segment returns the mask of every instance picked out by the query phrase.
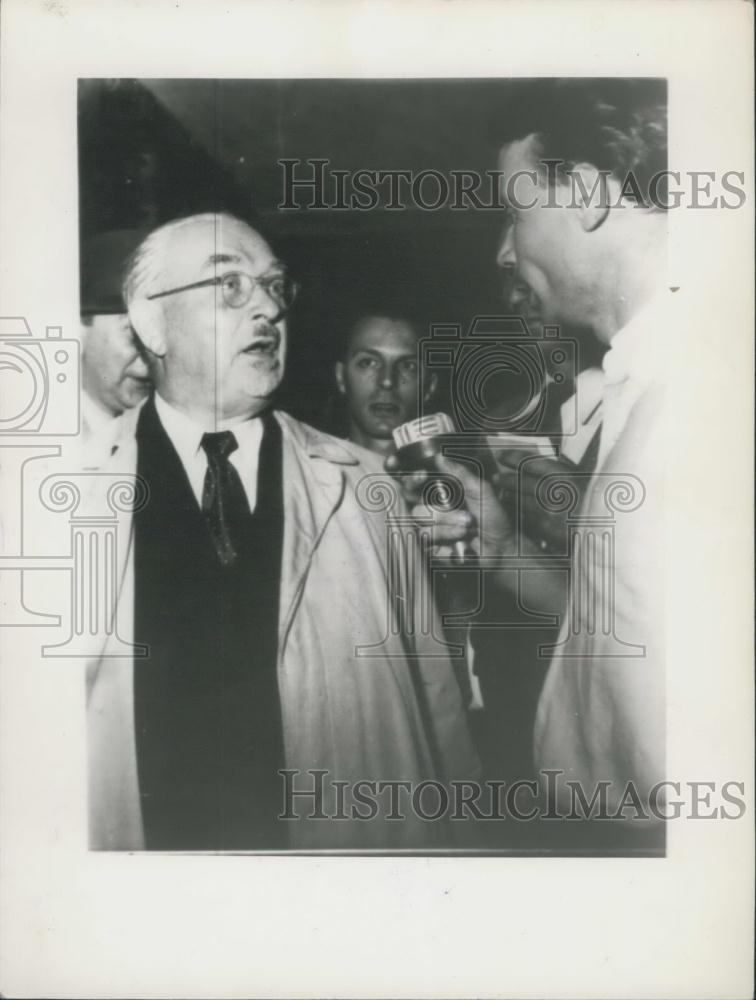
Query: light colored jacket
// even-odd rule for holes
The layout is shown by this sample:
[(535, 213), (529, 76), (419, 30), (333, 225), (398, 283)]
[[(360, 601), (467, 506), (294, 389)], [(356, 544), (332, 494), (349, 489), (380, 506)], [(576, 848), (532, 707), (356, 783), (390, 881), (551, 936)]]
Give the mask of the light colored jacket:
[[(397, 634), (395, 604), (388, 597), (388, 535), (385, 511), (366, 509), (364, 486), (385, 481), (384, 490), (393, 490), (377, 456), (308, 427), (281, 412), (275, 412), (283, 434), (284, 529), (280, 589), (278, 672), (287, 768), (301, 772), (293, 781), (296, 789), (315, 787), (308, 770), (326, 770), (322, 811), (331, 816), (335, 811), (331, 781), (420, 781), (476, 778), (478, 763), (469, 738), (460, 692), (449, 660), (433, 636)], [(88, 705), (90, 846), (95, 849), (139, 849), (144, 847), (135, 753), (132, 659), (110, 656), (107, 644), (100, 658), (88, 667)], [(295, 800), (295, 810), (302, 818), (290, 821), (291, 845), (304, 849), (420, 847), (436, 843), (441, 826), (412, 816), (407, 795), (401, 800), (405, 821), (387, 820), (388, 795), (385, 807), (374, 820), (307, 819), (313, 800)], [(134, 611), (133, 518), (127, 512), (119, 524), (117, 631), (122, 639), (132, 636)], [(100, 467), (101, 472), (136, 473), (136, 412), (126, 415), (119, 439)], [(400, 583), (402, 589), (411, 585), (414, 602), (420, 599), (416, 579)], [(357, 647), (372, 647), (374, 655), (361, 655)], [(111, 478), (94, 476), (91, 482), (107, 484)], [(347, 791), (346, 814), (353, 799)]]
[[(564, 814), (571, 813), (573, 798), (565, 782), (578, 780), (588, 801), (602, 782), (606, 782), (607, 814), (617, 815), (630, 782), (643, 808), (628, 807), (624, 815), (630, 822), (646, 813), (650, 820), (639, 819), (634, 829), (646, 829), (657, 821), (648, 802), (651, 790), (665, 779), (665, 674), (663, 525), (665, 516), (665, 471), (667, 456), (665, 397), (669, 333), (680, 326), (668, 292), (650, 303), (614, 340), (604, 360), (605, 377), (602, 434), (598, 466), (576, 525), (569, 607), (539, 703), (535, 729), (535, 755), (540, 770), (561, 770), (557, 799)], [(655, 795), (651, 802), (663, 808), (665, 797)]]

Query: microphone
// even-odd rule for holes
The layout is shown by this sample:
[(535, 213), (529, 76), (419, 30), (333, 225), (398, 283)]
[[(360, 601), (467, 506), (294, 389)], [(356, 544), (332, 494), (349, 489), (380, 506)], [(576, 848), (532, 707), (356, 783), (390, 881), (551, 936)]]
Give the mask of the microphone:
[[(457, 433), (453, 421), (447, 414), (441, 412), (431, 415), (427, 415), (401, 425), (393, 430), (393, 437), (397, 450), (396, 456), (401, 469), (408, 472), (426, 471), (431, 474), (429, 481), (434, 492), (433, 505), (442, 510), (453, 509), (453, 495), (448, 484), (441, 478), (434, 482), (433, 474), (439, 474), (437, 459), (444, 452), (441, 438)], [(464, 541), (460, 540), (453, 545), (454, 562), (463, 563), (469, 551)]]

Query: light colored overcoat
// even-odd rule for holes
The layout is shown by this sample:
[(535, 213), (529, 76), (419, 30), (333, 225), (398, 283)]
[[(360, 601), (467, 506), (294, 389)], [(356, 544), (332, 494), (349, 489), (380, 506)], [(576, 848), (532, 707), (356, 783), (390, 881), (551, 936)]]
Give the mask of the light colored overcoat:
[[(460, 692), (449, 660), (436, 641), (419, 627), (413, 637), (397, 629), (396, 601), (389, 599), (389, 564), (397, 575), (390, 589), (398, 588), (417, 605), (421, 598), (417, 572), (411, 584), (406, 577), (406, 560), (389, 558), (386, 511), (375, 500), (383, 472), (377, 456), (308, 427), (282, 412), (274, 413), (283, 433), (284, 528), (280, 593), (278, 672), (287, 768), (301, 772), (293, 781), (296, 788), (314, 788), (310, 769), (325, 770), (323, 811), (330, 816), (336, 809), (330, 781), (408, 781), (416, 785), (425, 779), (473, 779), (477, 774), (477, 760), (470, 741)], [(144, 847), (135, 750), (132, 658), (109, 655), (108, 645), (88, 668), (88, 729), (90, 846), (95, 849), (139, 849)], [(313, 800), (295, 799), (295, 809), (302, 818), (289, 821), (292, 846), (309, 849), (422, 847), (437, 844), (441, 826), (413, 816), (407, 793), (402, 792), (403, 821), (387, 820), (388, 794), (378, 798), (387, 804), (375, 819), (308, 819)], [(134, 611), (133, 518), (126, 512), (119, 525), (117, 629), (121, 638), (132, 637)], [(137, 465), (136, 412), (125, 415), (116, 443), (92, 471), (134, 475)], [(93, 475), (94, 488), (106, 488), (112, 477)], [(352, 799), (348, 788), (344, 812), (350, 816)], [(374, 646), (373, 655), (360, 655), (357, 648)], [(190, 544), (190, 540), (176, 538), (176, 544)], [(433, 809), (429, 792), (425, 808)]]

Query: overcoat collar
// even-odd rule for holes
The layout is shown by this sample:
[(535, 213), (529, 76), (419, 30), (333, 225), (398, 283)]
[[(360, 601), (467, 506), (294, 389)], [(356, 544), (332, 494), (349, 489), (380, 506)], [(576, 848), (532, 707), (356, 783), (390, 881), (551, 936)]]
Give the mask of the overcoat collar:
[[(284, 519), (284, 534), (280, 588), (279, 635), (279, 656), (282, 655), (288, 633), (302, 593), (311, 561), (329, 521), (343, 500), (346, 482), (345, 468), (360, 466), (360, 459), (347, 444), (297, 421), (282, 411), (273, 411), (283, 433)], [(108, 457), (103, 456), (99, 468), (135, 473), (136, 468), (136, 427), (141, 406), (124, 414), (118, 436)], [(130, 558), (133, 541), (133, 522), (129, 525), (126, 558)], [(366, 518), (371, 535), (376, 536), (376, 528), (371, 518)], [(373, 543), (380, 546), (380, 539), (373, 537)], [(121, 571), (119, 581), (125, 580)]]
[(280, 587), (279, 634), (279, 657), (283, 655), (286, 640), (302, 594), (312, 559), (330, 519), (342, 502), (346, 485), (344, 467), (358, 465), (360, 461), (336, 440), (294, 420), (284, 413), (276, 410), (275, 415), (283, 431), (284, 533)]

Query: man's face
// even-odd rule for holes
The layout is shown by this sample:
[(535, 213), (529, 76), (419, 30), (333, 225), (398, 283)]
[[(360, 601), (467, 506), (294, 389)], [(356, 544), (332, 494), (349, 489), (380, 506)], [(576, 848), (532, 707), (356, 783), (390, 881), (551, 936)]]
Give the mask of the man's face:
[(581, 228), (577, 208), (569, 207), (570, 185), (558, 185), (550, 190), (543, 174), (538, 172), (537, 142), (533, 135), (504, 146), (499, 157), (502, 194), (508, 203), (507, 222), (497, 259), (500, 268), (516, 268), (518, 280), (529, 292), (525, 304), (532, 319), (542, 323), (567, 322), (580, 324), (586, 321), (586, 306), (590, 306), (590, 259), (587, 255), (589, 235)]
[(345, 360), (336, 364), (336, 376), (339, 389), (345, 396), (349, 417), (351, 438), (369, 448), (371, 441), (391, 440), (393, 430), (401, 424), (417, 417), (419, 397), (419, 378), (417, 338), (411, 326), (405, 321), (376, 316), (364, 319), (357, 327), (349, 343)]
[(82, 380), (84, 390), (105, 410), (115, 416), (136, 405), (148, 393), (150, 384), (145, 360), (126, 314), (111, 315), (99, 314), (91, 317), (91, 323), (83, 326), (82, 359)]
[(529, 333), (535, 337), (540, 337), (543, 333), (543, 322), (540, 303), (534, 292), (514, 269), (507, 276), (504, 293), (505, 304), (512, 313), (521, 317), (526, 323)]
[[(213, 414), (219, 420), (252, 416), (264, 409), (283, 377), (286, 346), (286, 328), (282, 308), (262, 285), (256, 283), (248, 304), (235, 308), (227, 304), (219, 286), (202, 287), (176, 293), (159, 300), (163, 311), (165, 346), (163, 391), (169, 401), (186, 409)], [(245, 224), (235, 220), (216, 219), (188, 224), (172, 234), (165, 252), (166, 290), (239, 271), (254, 279), (285, 273), (285, 268), (262, 237)]]

